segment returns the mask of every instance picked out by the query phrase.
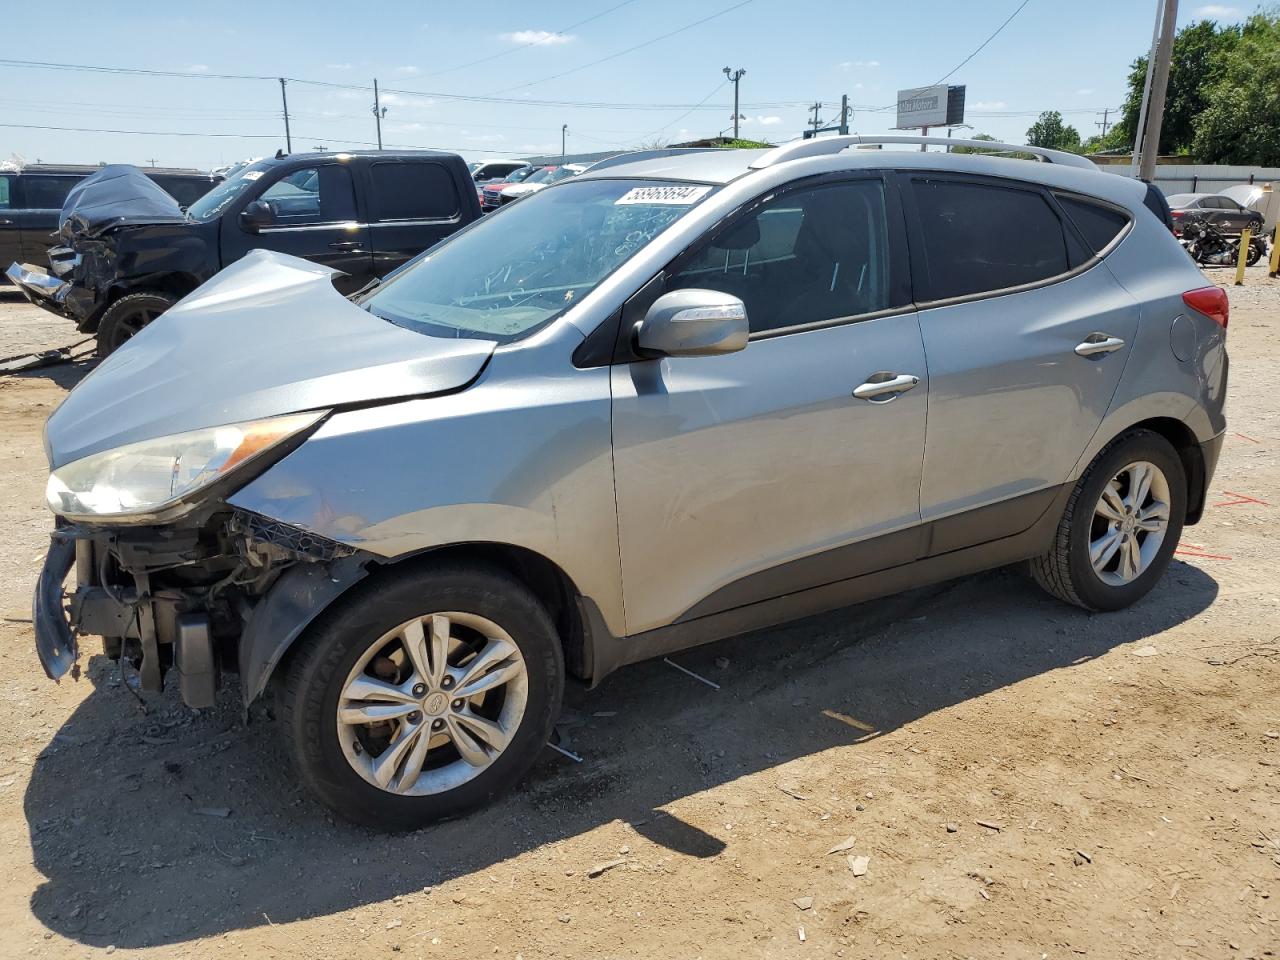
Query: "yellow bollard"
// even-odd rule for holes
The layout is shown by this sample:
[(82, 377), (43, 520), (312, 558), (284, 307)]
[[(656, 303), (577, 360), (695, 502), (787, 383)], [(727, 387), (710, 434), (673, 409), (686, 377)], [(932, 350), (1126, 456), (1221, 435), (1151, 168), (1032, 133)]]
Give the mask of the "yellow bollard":
[(1273, 241), (1270, 257), (1269, 270), (1269, 278), (1276, 278), (1280, 271), (1280, 243), (1275, 242), (1280, 239), (1280, 233), (1276, 237)]
[(1250, 228), (1246, 227), (1241, 234), (1234, 285), (1238, 286), (1243, 285), (1246, 264), (1251, 236), (1251, 232)]

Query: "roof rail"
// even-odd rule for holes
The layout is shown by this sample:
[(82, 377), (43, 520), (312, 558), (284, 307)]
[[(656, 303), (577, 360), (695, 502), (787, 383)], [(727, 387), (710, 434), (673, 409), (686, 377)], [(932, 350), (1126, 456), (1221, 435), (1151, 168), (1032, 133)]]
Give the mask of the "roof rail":
[(843, 135), (791, 141), (768, 152), (750, 164), (750, 169), (762, 169), (787, 161), (815, 156), (831, 155), (860, 144), (891, 144), (961, 146), (993, 152), (1032, 154), (1042, 161), (1092, 170), (1098, 169), (1090, 160), (1076, 154), (1033, 146), (1008, 144), (994, 141), (922, 136), (886, 135)]

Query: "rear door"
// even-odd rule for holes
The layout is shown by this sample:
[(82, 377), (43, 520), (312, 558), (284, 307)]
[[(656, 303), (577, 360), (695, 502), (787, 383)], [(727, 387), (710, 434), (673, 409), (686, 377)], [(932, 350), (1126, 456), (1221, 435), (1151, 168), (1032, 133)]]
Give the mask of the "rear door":
[(23, 206), (13, 217), (20, 229), (21, 258), (26, 262), (42, 266), (47, 264), (47, 250), (54, 242), (52, 234), (57, 230), (59, 213), (72, 187), (85, 177), (72, 174), (22, 174)]
[[(696, 288), (732, 293), (745, 303), (752, 333), (746, 349), (729, 355), (642, 360), (612, 366), (614, 464), (627, 631), (635, 633), (757, 602), (916, 559), (920, 543), (919, 490), (928, 385), (919, 330), (905, 277), (900, 212), (879, 177), (797, 187), (765, 200), (682, 256), (641, 294)], [(906, 384), (868, 399), (853, 394), (862, 384), (890, 379), (898, 374)]]
[[(225, 266), (237, 260), (251, 249), (262, 248), (289, 254), (328, 266), (346, 275), (335, 280), (335, 286), (344, 293), (351, 292), (366, 284), (373, 276), (367, 225), (358, 218), (353, 176), (348, 163), (332, 160), (305, 167), (265, 171), (258, 187), (222, 218), (220, 233), (221, 266)], [(253, 233), (240, 222), (239, 214), (248, 204), (258, 200), (264, 201), (272, 215), (272, 222)]]
[(373, 273), (382, 277), (459, 228), (463, 203), (453, 172), (447, 164), (424, 158), (376, 158), (367, 164), (367, 206), (373, 255)]
[[(1021, 532), (1039, 517), (1096, 432), (1115, 392), (1137, 329), (1139, 313), (1136, 303), (1117, 283), (1050, 193), (1019, 181), (931, 174), (902, 176), (912, 211), (912, 269), (930, 380), (928, 427), (921, 491), (922, 518), (935, 523), (931, 552), (937, 553)], [(1092, 227), (1098, 244), (1107, 229)]]

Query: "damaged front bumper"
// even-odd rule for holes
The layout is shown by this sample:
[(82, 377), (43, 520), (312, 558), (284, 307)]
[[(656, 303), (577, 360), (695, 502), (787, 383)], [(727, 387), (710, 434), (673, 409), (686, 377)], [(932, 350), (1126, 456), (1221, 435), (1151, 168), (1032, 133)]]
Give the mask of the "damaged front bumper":
[(64, 305), (71, 288), (69, 283), (33, 265), (14, 262), (6, 269), (5, 273), (9, 280), (34, 304), (62, 315), (68, 315)]
[[(55, 681), (69, 673), (78, 676), (79, 636), (102, 635), (104, 653), (111, 659), (127, 658), (138, 671), (142, 690), (163, 691), (167, 675), (176, 674), (182, 699), (189, 707), (212, 707), (224, 672), (240, 672), (245, 706), (261, 695), (287, 647), (329, 603), (364, 576), (368, 557), (351, 548), (245, 511), (224, 509), (197, 521), (142, 527), (64, 524), (55, 530), (32, 600), (37, 654), (45, 673)], [(63, 585), (74, 567), (76, 581), (69, 595)]]

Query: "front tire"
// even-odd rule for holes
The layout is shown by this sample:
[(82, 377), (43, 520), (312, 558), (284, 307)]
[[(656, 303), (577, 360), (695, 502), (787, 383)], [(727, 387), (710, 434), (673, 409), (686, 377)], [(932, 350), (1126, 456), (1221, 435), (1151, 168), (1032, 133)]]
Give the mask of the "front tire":
[(306, 637), (288, 667), (281, 704), (282, 730), (303, 782), (321, 801), (349, 820), (380, 830), (413, 829), (484, 804), (523, 777), (547, 741), (559, 711), (564, 683), (563, 653), (555, 627), (545, 609), (524, 585), (499, 570), (476, 566), (444, 565), (393, 572), (336, 605)]
[(1187, 498), (1185, 469), (1172, 445), (1159, 434), (1143, 429), (1124, 434), (1105, 448), (1079, 479), (1065, 509), (1050, 550), (1030, 563), (1035, 580), (1048, 592), (1066, 602), (1094, 611), (1115, 611), (1129, 606), (1147, 594), (1163, 575), (1176, 548), (1186, 516)]
[(174, 305), (175, 300), (163, 294), (148, 292), (125, 295), (117, 300), (105, 311), (100, 319), (96, 335), (98, 357), (106, 357), (117, 349), (160, 315)]

